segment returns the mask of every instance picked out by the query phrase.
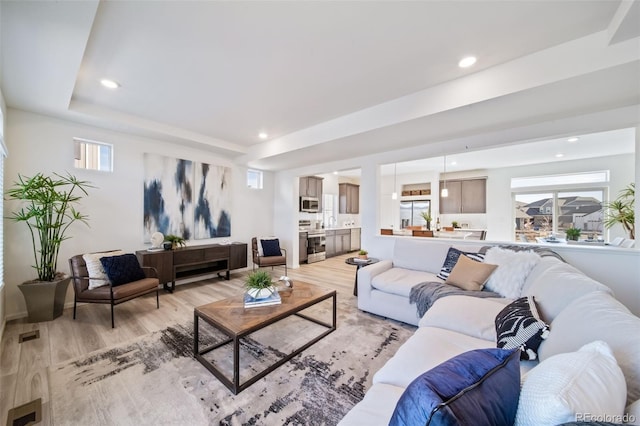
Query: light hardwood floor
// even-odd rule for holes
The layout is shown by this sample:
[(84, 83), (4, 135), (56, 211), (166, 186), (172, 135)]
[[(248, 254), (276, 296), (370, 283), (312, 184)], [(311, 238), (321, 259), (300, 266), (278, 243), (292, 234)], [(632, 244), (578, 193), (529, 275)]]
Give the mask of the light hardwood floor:
[[(10, 409), (38, 398), (42, 399), (42, 425), (55, 425), (55, 420), (51, 418), (48, 372), (50, 366), (119, 344), (162, 329), (173, 324), (185, 322), (193, 318), (194, 307), (242, 293), (244, 278), (249, 271), (232, 273), (229, 281), (217, 277), (178, 286), (173, 294), (161, 291), (160, 298), (160, 309), (156, 309), (155, 293), (115, 306), (115, 329), (110, 328), (110, 305), (87, 304), (78, 306), (76, 320), (72, 320), (73, 308), (67, 308), (61, 317), (49, 322), (37, 323), (28, 323), (23, 320), (7, 322), (0, 348), (0, 401), (1, 425), (7, 424), (7, 414)], [(289, 269), (288, 274), (294, 281), (299, 280), (334, 289), (338, 292), (338, 301), (357, 305), (357, 300), (353, 293), (356, 267), (345, 264), (345, 259), (352, 254), (330, 258), (325, 261), (302, 266), (297, 269)], [(19, 335), (37, 329), (41, 336), (37, 339), (18, 343)], [(284, 268), (276, 267), (272, 275), (276, 278), (284, 273)]]

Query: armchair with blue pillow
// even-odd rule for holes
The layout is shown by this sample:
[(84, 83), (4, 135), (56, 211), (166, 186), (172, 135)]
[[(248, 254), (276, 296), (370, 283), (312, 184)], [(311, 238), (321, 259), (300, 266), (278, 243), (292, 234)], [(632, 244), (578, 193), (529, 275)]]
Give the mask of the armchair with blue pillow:
[(275, 237), (252, 237), (252, 249), (253, 271), (257, 267), (266, 267), (283, 266), (285, 271), (284, 275), (287, 276), (287, 258), (286, 249), (280, 247), (279, 239)]

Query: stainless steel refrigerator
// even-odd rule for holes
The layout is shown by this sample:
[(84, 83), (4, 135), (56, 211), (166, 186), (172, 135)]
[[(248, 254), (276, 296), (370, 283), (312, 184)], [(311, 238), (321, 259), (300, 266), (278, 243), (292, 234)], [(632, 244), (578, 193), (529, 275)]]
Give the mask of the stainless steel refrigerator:
[(413, 201), (400, 201), (400, 214), (401, 228), (405, 228), (408, 226), (422, 226), (426, 225), (426, 221), (422, 218), (421, 213), (430, 211), (430, 200), (417, 200)]

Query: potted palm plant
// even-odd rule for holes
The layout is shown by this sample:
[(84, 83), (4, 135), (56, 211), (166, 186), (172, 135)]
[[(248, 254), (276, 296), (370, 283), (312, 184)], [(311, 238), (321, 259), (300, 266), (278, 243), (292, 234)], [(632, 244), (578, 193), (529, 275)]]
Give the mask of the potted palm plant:
[(604, 206), (607, 210), (607, 217), (604, 223), (607, 228), (610, 228), (619, 223), (628, 234), (630, 239), (635, 240), (635, 220), (634, 215), (635, 193), (635, 183), (630, 183), (627, 187), (621, 190), (617, 199), (609, 203), (605, 203)]
[(7, 218), (17, 222), (25, 223), (30, 231), (33, 256), (37, 278), (18, 285), (25, 299), (30, 323), (51, 320), (62, 314), (66, 293), (70, 278), (57, 270), (58, 255), (63, 241), (71, 237), (66, 234), (71, 224), (77, 221), (87, 223), (87, 217), (76, 210), (74, 206), (81, 200), (83, 195), (88, 195), (87, 189), (93, 187), (87, 182), (78, 180), (70, 174), (64, 176), (57, 174), (50, 176), (39, 173), (32, 177), (18, 175), (18, 180), (6, 193), (8, 199), (20, 202), (20, 206)]

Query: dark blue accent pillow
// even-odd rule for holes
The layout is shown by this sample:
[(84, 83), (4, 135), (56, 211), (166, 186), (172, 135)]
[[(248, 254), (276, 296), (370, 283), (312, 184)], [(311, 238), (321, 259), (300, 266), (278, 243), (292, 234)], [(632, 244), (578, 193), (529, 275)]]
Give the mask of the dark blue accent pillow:
[(421, 375), (407, 387), (397, 404), (389, 424), (391, 426), (440, 425), (489, 425), (493, 426), (514, 425), (520, 392), (520, 376), (519, 351), (492, 348), (469, 351), (450, 359)]
[(99, 258), (109, 279), (112, 283), (113, 287), (146, 278), (144, 272), (140, 266), (137, 257), (133, 254), (126, 254), (118, 256), (106, 257)]
[(263, 256), (281, 256), (282, 254), (279, 244), (279, 239), (271, 239), (269, 240), (261, 240), (261, 244), (263, 249)]

